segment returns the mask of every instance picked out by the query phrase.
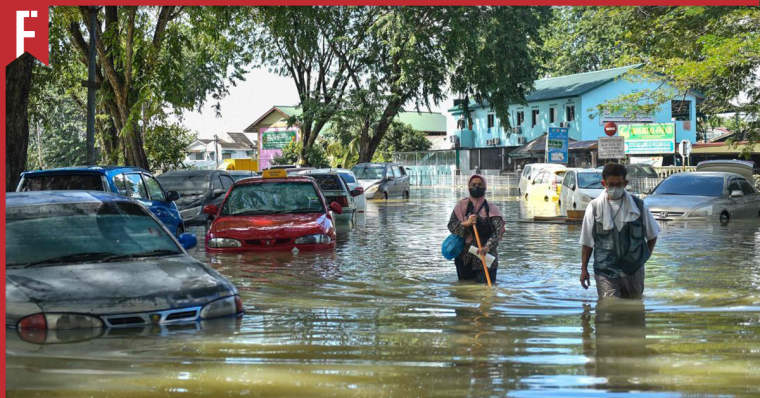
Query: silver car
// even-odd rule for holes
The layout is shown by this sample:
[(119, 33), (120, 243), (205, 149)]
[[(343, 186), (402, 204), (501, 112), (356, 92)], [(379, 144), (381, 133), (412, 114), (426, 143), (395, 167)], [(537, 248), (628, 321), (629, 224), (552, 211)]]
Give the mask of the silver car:
[(685, 172), (672, 175), (663, 181), (644, 199), (650, 210), (657, 219), (668, 220), (683, 220), (716, 218), (723, 222), (739, 218), (752, 218), (760, 216), (760, 195), (750, 183), (742, 176), (734, 173), (720, 172)]
[(25, 330), (54, 330), (88, 328), (102, 329), (126, 327), (161, 326), (243, 314), (242, 302), (235, 287), (222, 275), (189, 256), (185, 250), (198, 244), (193, 234), (182, 234), (176, 239), (141, 203), (112, 193), (89, 191), (44, 191), (6, 194), (6, 327), (17, 329), (20, 334)]

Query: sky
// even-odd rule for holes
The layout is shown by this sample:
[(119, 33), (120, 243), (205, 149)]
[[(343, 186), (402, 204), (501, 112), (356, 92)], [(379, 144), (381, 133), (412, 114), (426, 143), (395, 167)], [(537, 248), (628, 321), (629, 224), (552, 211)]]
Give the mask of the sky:
[[(183, 113), (184, 126), (198, 133), (198, 138), (213, 138), (214, 134), (226, 132), (241, 132), (257, 119), (274, 106), (279, 105), (295, 105), (299, 102), (296, 88), (292, 79), (271, 73), (264, 69), (254, 69), (246, 75), (246, 81), (238, 82), (236, 86), (230, 87), (228, 95), (220, 101), (221, 107), (221, 117), (217, 118), (215, 112), (212, 107), (217, 101), (210, 97), (201, 112), (193, 111)], [(453, 102), (447, 99), (438, 106), (431, 105), (431, 110), (449, 116), (445, 110), (452, 106)]]

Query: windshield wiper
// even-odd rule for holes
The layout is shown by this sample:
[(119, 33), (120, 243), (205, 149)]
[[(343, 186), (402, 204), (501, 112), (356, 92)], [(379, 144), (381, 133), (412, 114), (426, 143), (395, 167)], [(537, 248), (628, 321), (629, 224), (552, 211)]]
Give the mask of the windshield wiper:
[(162, 256), (169, 255), (177, 255), (181, 253), (175, 250), (161, 249), (157, 249), (157, 250), (135, 253), (119, 255), (112, 255), (101, 260), (104, 261), (115, 261), (125, 259), (137, 258)]
[(114, 253), (108, 252), (84, 252), (82, 253), (78, 253), (61, 256), (25, 264), (16, 264), (18, 265), (22, 265), (26, 268), (42, 265), (55, 265), (69, 263), (76, 263), (102, 260), (114, 255)]

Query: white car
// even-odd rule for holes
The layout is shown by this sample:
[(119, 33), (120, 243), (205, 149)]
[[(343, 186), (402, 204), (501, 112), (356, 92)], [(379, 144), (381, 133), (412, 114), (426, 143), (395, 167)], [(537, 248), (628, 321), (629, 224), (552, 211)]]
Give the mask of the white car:
[(594, 169), (577, 169), (573, 168), (567, 170), (563, 180), (560, 195), (559, 205), (566, 210), (585, 210), (589, 203), (604, 191), (602, 184), (602, 170)]
[(566, 169), (566, 166), (557, 164), (541, 163), (535, 163), (531, 164), (527, 164), (523, 170), (520, 178), (518, 190), (518, 195), (523, 196), (527, 191), (529, 186), (535, 178), (542, 170), (547, 169), (558, 169), (562, 170)]
[[(321, 174), (335, 172), (340, 176), (352, 192), (353, 191), (358, 188), (362, 188), (362, 193), (364, 189), (351, 170), (339, 168), (334, 168), (328, 169), (311, 169), (299, 172), (296, 174), (302, 175), (306, 175), (314, 173)], [(365, 213), (367, 205), (366, 197), (364, 193), (363, 193), (353, 198), (354, 203), (357, 213)]]

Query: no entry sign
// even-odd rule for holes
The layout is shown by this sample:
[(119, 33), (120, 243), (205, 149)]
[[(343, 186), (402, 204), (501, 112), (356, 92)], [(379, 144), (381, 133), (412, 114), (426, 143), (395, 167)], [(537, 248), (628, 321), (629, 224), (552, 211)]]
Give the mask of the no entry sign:
[(611, 137), (617, 134), (617, 125), (615, 122), (609, 121), (611, 122), (607, 122), (604, 126), (604, 131), (606, 135)]

